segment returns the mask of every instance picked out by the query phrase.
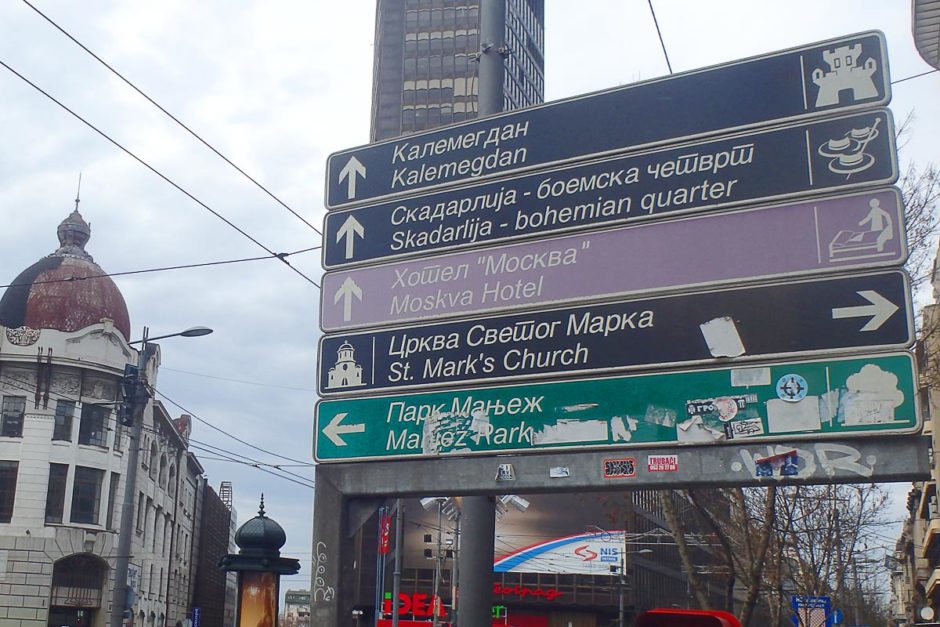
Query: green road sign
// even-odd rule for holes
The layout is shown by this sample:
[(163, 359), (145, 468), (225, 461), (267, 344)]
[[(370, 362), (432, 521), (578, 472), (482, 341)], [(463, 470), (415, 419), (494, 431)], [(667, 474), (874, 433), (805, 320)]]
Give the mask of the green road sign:
[(654, 445), (702, 445), (734, 441), (767, 441), (915, 432), (921, 427), (915, 404), (914, 361), (907, 352), (850, 358), (791, 362), (521, 385), (466, 389), (429, 393), (320, 401), (316, 409), (315, 460), (322, 462), (548, 451), (575, 448), (623, 448)]

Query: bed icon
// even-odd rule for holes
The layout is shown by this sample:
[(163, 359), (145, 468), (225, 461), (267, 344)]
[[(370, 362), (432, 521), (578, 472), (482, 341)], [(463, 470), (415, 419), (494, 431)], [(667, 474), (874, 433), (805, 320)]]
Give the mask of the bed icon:
[(866, 217), (858, 223), (859, 228), (868, 226), (867, 230), (857, 230), (844, 229), (839, 231), (829, 244), (829, 260), (849, 260), (880, 257), (889, 254), (884, 251), (885, 244), (894, 238), (894, 230), (891, 215), (880, 206), (880, 201), (876, 198), (869, 202), (870, 210)]

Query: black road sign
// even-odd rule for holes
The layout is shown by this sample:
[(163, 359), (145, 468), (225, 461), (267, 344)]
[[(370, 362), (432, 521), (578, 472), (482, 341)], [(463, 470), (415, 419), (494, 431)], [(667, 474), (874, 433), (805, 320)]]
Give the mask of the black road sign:
[(747, 133), (673, 148), (655, 150), (454, 189), (326, 214), (324, 230), (323, 264), (327, 269), (375, 260), (462, 248), (485, 243), (650, 219), (666, 215), (697, 212), (791, 196), (822, 193), (893, 182), (897, 177), (896, 151), (890, 111), (877, 111)]
[(586, 157), (763, 125), (772, 122), (885, 104), (891, 99), (883, 34), (868, 32), (547, 104), (336, 153), (328, 159), (326, 205), (331, 209), (379, 198)]
[(608, 372), (657, 367), (738, 361), (909, 346), (913, 341), (909, 284), (903, 271), (886, 272), (684, 294), (673, 296), (602, 304), (361, 333), (326, 335), (320, 343), (318, 388), (322, 395), (355, 394), (381, 390), (448, 386), (465, 383)]

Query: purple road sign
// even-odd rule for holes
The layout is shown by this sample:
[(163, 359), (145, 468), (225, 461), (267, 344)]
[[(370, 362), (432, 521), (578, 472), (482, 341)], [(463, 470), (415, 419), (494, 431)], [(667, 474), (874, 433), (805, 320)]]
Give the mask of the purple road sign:
[(581, 300), (602, 300), (625, 295), (672, 291), (701, 286), (845, 270), (899, 265), (907, 258), (902, 207), (898, 190), (891, 189), (741, 211), (691, 217), (425, 258), (324, 274), (321, 304), (321, 327), (326, 331), (468, 315)]

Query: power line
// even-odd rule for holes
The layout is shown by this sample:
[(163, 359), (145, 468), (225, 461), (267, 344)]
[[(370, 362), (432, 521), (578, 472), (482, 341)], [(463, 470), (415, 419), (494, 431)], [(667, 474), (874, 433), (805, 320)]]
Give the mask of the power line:
[[(251, 462), (240, 462), (267, 473), (296, 483), (297, 482), (284, 475), (261, 468), (260, 465), (276, 468), (279, 472), (289, 474), (310, 481), (304, 477), (284, 470), (278, 465), (251, 460)], [(234, 456), (240, 456), (250, 460), (247, 456), (196, 440), (191, 438), (189, 441), (191, 445), (204, 445), (222, 452), (212, 452), (216, 454), (226, 454)], [(34, 391), (20, 382), (0, 377), (0, 383), (9, 387), (27, 392)], [(57, 393), (51, 393), (55, 400), (63, 400), (75, 403), (85, 403), (78, 399)], [(108, 429), (112, 431), (116, 431), (118, 420), (112, 411), (106, 419), (109, 424)], [(151, 427), (143, 425), (141, 430), (155, 436), (164, 435), (155, 426)], [(112, 405), (116, 402), (90, 403), (94, 405)], [(121, 435), (127, 435), (130, 441), (130, 434), (121, 429)], [(37, 416), (26, 411), (23, 416)], [(230, 456), (229, 461), (238, 461)], [(198, 446), (192, 446), (192, 448), (202, 449)], [(303, 464), (308, 467), (313, 464)], [(132, 445), (128, 440), (128, 446)], [(137, 446), (142, 445), (138, 442)], [(71, 418), (75, 418), (74, 414)], [(114, 426), (110, 426), (112, 422)]]
[(653, 18), (655, 27), (667, 65), (670, 74), (673, 74), (673, 72), (666, 48), (658, 22), (652, 2), (652, 0), (648, 0), (649, 7)]
[(248, 174), (176, 117), (155, 101), (114, 68), (27, 0), (22, 1), (58, 30), (114, 74), (163, 113), (188, 132), (199, 141), (259, 188), (279, 204), (318, 234), (323, 235), (320, 231), (254, 178)]
[[(266, 473), (273, 475), (310, 489), (316, 487), (310, 483), (305, 483), (283, 475), (278, 474), (259, 465), (246, 462), (232, 458), (228, 458), (222, 461), (230, 461), (244, 464)], [(197, 445), (192, 445), (192, 447), (198, 450), (206, 451), (212, 453), (208, 450)]]
[(232, 452), (222, 448), (207, 443), (197, 442), (196, 443), (214, 450), (201, 449), (213, 454), (227, 454), (234, 455), (241, 457), (249, 463), (258, 465), (258, 467), (263, 466), (267, 466), (278, 470), (286, 474), (311, 483), (314, 482), (306, 476), (281, 469), (277, 464), (271, 464), (250, 458), (246, 455)]
[(892, 85), (910, 80), (928, 75), (940, 71), (940, 69), (933, 69), (917, 74), (903, 78), (892, 81), (891, 82)]
[[(61, 279), (36, 280), (29, 283), (13, 283), (5, 285), (0, 285), (0, 289), (14, 287), (26, 287), (34, 285), (90, 280), (109, 277), (124, 276), (174, 270), (196, 268), (263, 260), (270, 260), (274, 257), (266, 256), (255, 257), (180, 265), (109, 273), (104, 273), (86, 276), (73, 276)], [(288, 253), (278, 253), (285, 257), (294, 255), (321, 248), (317, 246)]]
[(315, 388), (307, 388), (272, 384), (219, 376), (212, 375), (171, 368), (163, 366), (160, 370), (186, 374), (194, 376), (223, 381), (258, 386), (305, 392), (316, 392)]
[(55, 103), (132, 158), (222, 221), (230, 227), (265, 251), (274, 258), (280, 259), (287, 267), (316, 287), (321, 286), (289, 263), (283, 254), (276, 253), (229, 220), (220, 214), (138, 156), (47, 92), (8, 65), (5, 61), (0, 61), (1, 65), (16, 76)]
[(307, 466), (314, 466), (314, 464), (295, 459), (272, 452), (252, 444), (241, 439), (219, 428), (205, 420), (199, 417), (192, 411), (184, 407), (154, 387), (153, 391), (158, 394), (172, 404), (195, 419), (215, 430), (249, 447), (265, 453), (288, 461), (306, 465)]

